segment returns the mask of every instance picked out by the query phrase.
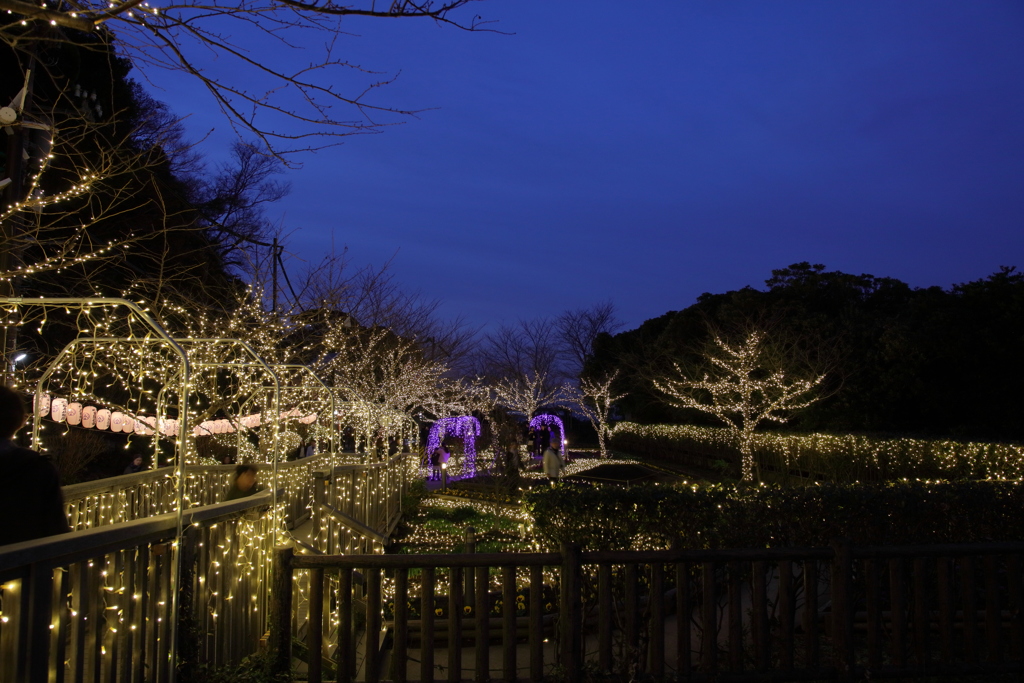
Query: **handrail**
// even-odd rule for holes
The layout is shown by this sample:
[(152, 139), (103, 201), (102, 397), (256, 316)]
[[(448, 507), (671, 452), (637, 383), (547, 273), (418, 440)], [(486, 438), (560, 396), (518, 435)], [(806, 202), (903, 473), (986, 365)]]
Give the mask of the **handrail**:
[(116, 488), (123, 488), (138, 483), (146, 483), (150, 481), (173, 475), (175, 469), (172, 465), (129, 474), (125, 474), (63, 486), (62, 491), (65, 501), (110, 491)]
[[(545, 566), (563, 563), (562, 553), (513, 553), (498, 553), (399, 555), (344, 555), (296, 556), (292, 565), (304, 569), (329, 567), (352, 568), (372, 568), (473, 567), (514, 565), (519, 566)], [(818, 560), (832, 560), (835, 556), (835, 549), (830, 547), (812, 548), (788, 548), (630, 551), (603, 551), (581, 552), (578, 557), (581, 564), (681, 563), (699, 563), (709, 561), (763, 561), (770, 562), (799, 559)], [(942, 557), (1024, 553), (1024, 542), (981, 543), (904, 546), (851, 547), (851, 556), (857, 559), (931, 556)]]
[(337, 521), (362, 535), (370, 538), (384, 545), (388, 545), (391, 541), (388, 537), (383, 535), (327, 503), (319, 503), (320, 507)]
[[(76, 561), (83, 558), (101, 555), (118, 546), (123, 546), (129, 541), (146, 542), (176, 535), (177, 523), (177, 513), (173, 512), (151, 517), (31, 540), (0, 547), (0, 576), (30, 564), (48, 563), (55, 566)], [(182, 515), (182, 524), (211, 523), (235, 516), (244, 510), (270, 504), (272, 500), (271, 491), (267, 490), (242, 499), (212, 504), (187, 510)]]

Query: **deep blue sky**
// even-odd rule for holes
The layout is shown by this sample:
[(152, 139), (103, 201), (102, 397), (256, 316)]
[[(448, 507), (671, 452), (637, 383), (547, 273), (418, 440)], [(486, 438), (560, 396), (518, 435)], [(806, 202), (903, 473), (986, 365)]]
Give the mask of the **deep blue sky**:
[[(394, 268), (402, 284), (444, 300), (443, 312), (481, 325), (552, 313), (611, 298), (630, 327), (664, 312), (684, 308), (703, 292), (761, 285), (773, 269), (806, 260), (844, 271), (896, 277), (915, 285), (948, 285), (985, 276), (1001, 266), (1024, 264), (1024, 3), (980, 1), (733, 2), (492, 0), (471, 8), (515, 35), (474, 34), (414, 21), (353, 21), (338, 47), (344, 56), (374, 69), (402, 75), (374, 101), (401, 108), (438, 108), (378, 135), (349, 138), (345, 145), (301, 158), (304, 168), (288, 173), (293, 192), (271, 215), (293, 231), (289, 245), (297, 257), (314, 261), (332, 245), (348, 245), (354, 263), (382, 263), (397, 252)], [(174, 87), (153, 93), (190, 118), (193, 134), (218, 125), (205, 147), (214, 158), (228, 145), (226, 127), (199, 98)]]

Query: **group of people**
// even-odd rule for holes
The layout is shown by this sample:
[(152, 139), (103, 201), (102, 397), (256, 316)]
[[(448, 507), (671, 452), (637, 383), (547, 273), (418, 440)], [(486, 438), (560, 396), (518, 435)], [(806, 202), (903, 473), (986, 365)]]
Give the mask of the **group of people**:
[(447, 468), (447, 464), (451, 458), (451, 454), (442, 443), (429, 455), (429, 462), (431, 470), (429, 480), (433, 481), (440, 480), (441, 476), (441, 470)]

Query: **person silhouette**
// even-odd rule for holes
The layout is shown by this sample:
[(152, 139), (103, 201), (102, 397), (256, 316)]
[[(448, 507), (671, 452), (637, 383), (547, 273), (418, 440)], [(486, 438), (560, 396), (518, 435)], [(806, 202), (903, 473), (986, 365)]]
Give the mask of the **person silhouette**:
[(17, 543), (71, 531), (66, 516), (58, 472), (51, 462), (33, 450), (17, 446), (13, 441), (14, 435), (25, 425), (27, 414), (24, 402), (19, 394), (7, 387), (0, 386), (0, 471), (4, 472), (0, 479), (0, 545)]

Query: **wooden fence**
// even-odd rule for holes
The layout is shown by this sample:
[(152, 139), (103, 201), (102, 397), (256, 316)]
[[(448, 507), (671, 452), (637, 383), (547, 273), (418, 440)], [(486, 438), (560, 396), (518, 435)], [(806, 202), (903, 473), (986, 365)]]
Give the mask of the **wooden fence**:
[[(183, 513), (184, 532), (179, 538), (177, 514), (166, 514), (0, 547), (0, 681), (94, 681), (159, 683), (171, 680), (171, 655), (175, 651), (194, 662), (202, 661), (214, 666), (237, 661), (256, 650), (260, 636), (265, 632), (271, 540), (270, 491), (239, 500), (196, 508)], [(181, 592), (174, 587), (175, 565), (181, 551)]]
[[(270, 509), (274, 497), (269, 490), (237, 501), (219, 502), (234, 468), (230, 466), (187, 468), (186, 503), (179, 528), (172, 471), (168, 468), (64, 488), (74, 532), (0, 548), (0, 682), (45, 681), (133, 682), (162, 683), (173, 679), (172, 652), (188, 669), (202, 663), (213, 668), (236, 663), (256, 650), (267, 628), (272, 548), (279, 538)], [(312, 513), (314, 494), (322, 505), (343, 504), (347, 512), (331, 522), (336, 545), (343, 544), (347, 552), (380, 552), (381, 546), (354, 542), (364, 531), (386, 535), (397, 521), (407, 481), (404, 457), (397, 456), (387, 463), (331, 467), (331, 459), (310, 458), (278, 465), (277, 518), (282, 526), (297, 526)], [(326, 545), (309, 550), (324, 553)]]
[[(309, 653), (299, 665), (311, 681), (321, 681), (325, 672), (339, 681), (540, 680), (551, 674), (565, 679), (726, 681), (765, 680), (840, 680), (1024, 672), (1021, 563), (1024, 543), (891, 547), (854, 547), (838, 542), (829, 548), (695, 551), (584, 552), (567, 545), (560, 553), (451, 555), (299, 556), (284, 548), (277, 553), (271, 637), (279, 671), (294, 668), (291, 635), (298, 635), (292, 607), (294, 574), (308, 574), (308, 628), (303, 632)], [(353, 618), (360, 608), (366, 619)]]
[(402, 501), (410, 482), (410, 463), (415, 463), (416, 455), (398, 454), (386, 462), (344, 465), (314, 471), (311, 510), (315, 528), (320, 530), (317, 547), (329, 554), (370, 554), (381, 551), (390, 541), (389, 537), (400, 518)]
[[(175, 472), (172, 466), (62, 487), (71, 529), (82, 530), (168, 513), (176, 510), (177, 500)], [(284, 492), (286, 504), (283, 514), (290, 527), (300, 524), (309, 517), (316, 471), (331, 468), (335, 458), (328, 454), (321, 454), (311, 457), (277, 464), (278, 488)], [(221, 500), (231, 483), (235, 470), (235, 465), (186, 466), (184, 496), (186, 508), (212, 504)], [(272, 484), (272, 471), (269, 465), (262, 465), (260, 473), (260, 482), (269, 488)], [(357, 472), (360, 468), (379, 469), (384, 462), (368, 465), (347, 465)], [(338, 454), (338, 460), (353, 459), (357, 454)]]

